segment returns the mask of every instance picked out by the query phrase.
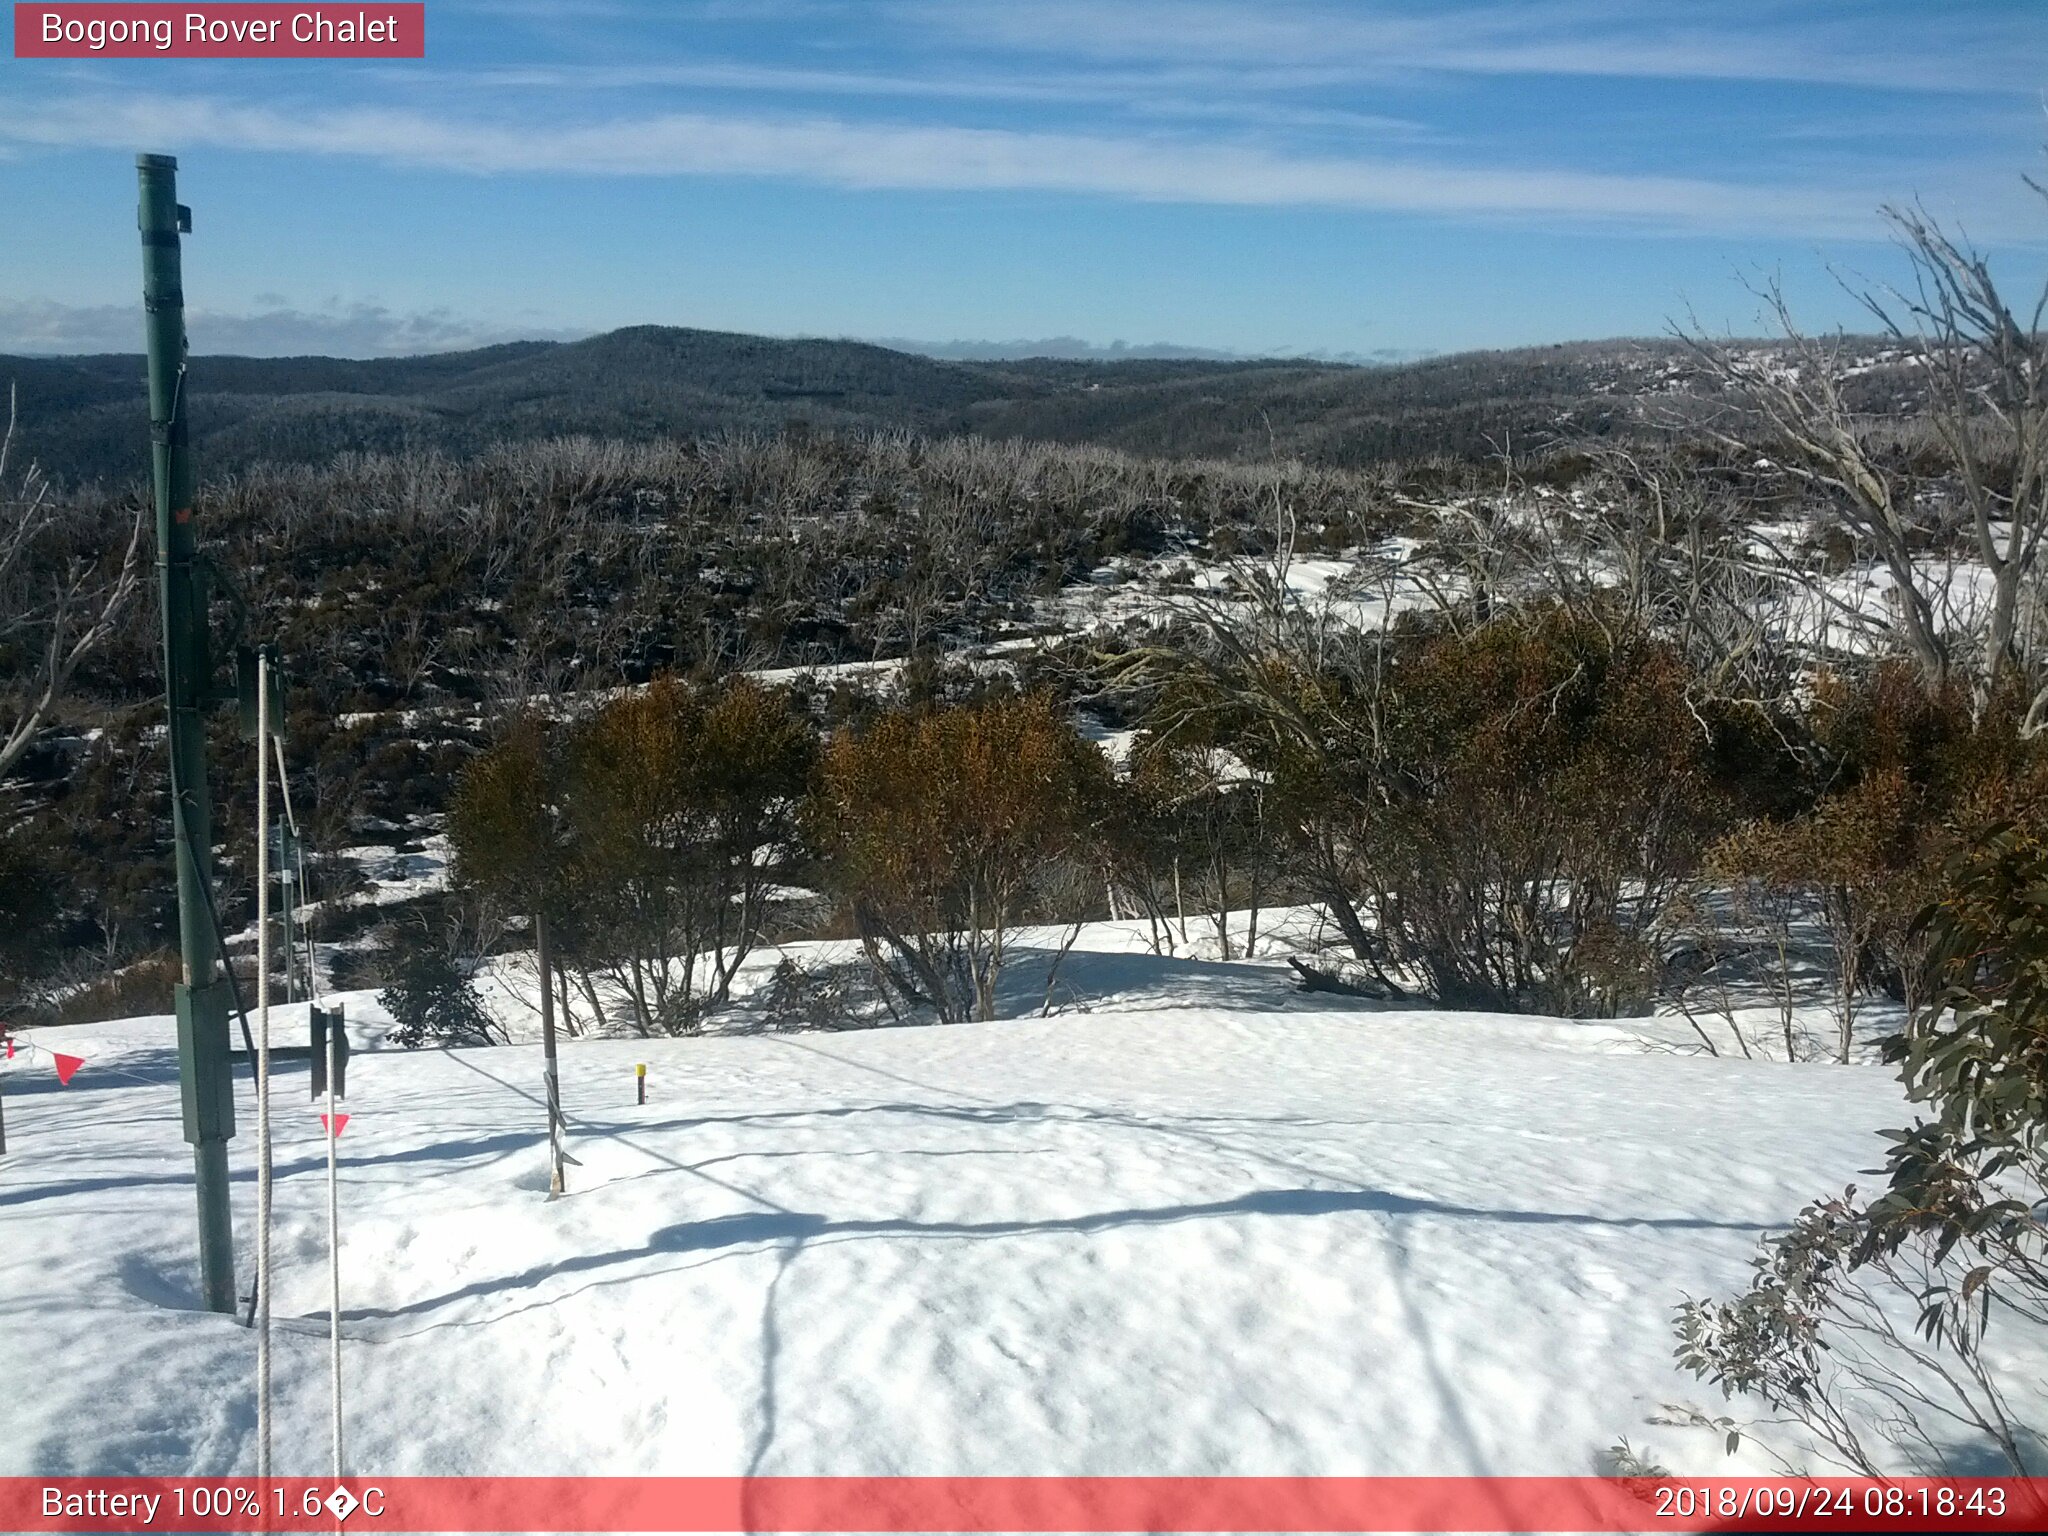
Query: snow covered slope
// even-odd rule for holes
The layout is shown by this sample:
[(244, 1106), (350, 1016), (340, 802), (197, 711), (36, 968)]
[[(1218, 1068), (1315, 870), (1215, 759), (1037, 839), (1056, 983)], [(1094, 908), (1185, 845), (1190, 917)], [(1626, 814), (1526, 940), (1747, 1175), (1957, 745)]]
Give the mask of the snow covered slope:
[[(574, 1122), (572, 1194), (548, 1203), (537, 1049), (361, 1054), (352, 1065), (342, 1172), (349, 1463), (374, 1472), (1535, 1473), (1592, 1471), (1619, 1434), (1681, 1471), (1740, 1468), (1710, 1435), (1645, 1425), (1667, 1400), (1709, 1401), (1670, 1365), (1669, 1313), (1681, 1295), (1737, 1289), (1758, 1235), (1877, 1160), (1874, 1131), (1905, 1113), (1885, 1070), (1707, 1059), (1645, 1048), (1622, 1027), (1328, 1005), (1291, 993), (1280, 970), (1157, 960), (1153, 991), (1119, 998), (1122, 1010), (964, 1026), (563, 1046), (564, 1101)], [(10, 1063), (0, 1184), (0, 1472), (213, 1473), (253, 1468), (253, 1336), (197, 1308), (190, 1159), (181, 1138), (169, 1020), (54, 1031), (44, 1040), (91, 1059), (67, 1090), (33, 1056)], [(278, 1075), (278, 1470), (311, 1475), (325, 1468), (324, 1162), (300, 1064)], [(251, 1254), (253, 1112), (245, 1083), (233, 1153), (240, 1250)], [(649, 1063), (650, 1103), (635, 1107), (633, 1066)]]

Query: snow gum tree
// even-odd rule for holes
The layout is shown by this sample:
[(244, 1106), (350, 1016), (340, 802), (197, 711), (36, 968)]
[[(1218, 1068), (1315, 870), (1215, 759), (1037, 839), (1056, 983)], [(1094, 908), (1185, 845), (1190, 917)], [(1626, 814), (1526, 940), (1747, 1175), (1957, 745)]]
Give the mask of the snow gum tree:
[(762, 937), (777, 886), (798, 854), (799, 819), (816, 754), (811, 728), (782, 695), (746, 680), (698, 689), (665, 677), (604, 707), (575, 732), (569, 747), (565, 802), (590, 906), (590, 939), (644, 1032), (684, 1033), (728, 998), (734, 974)]
[(551, 1035), (553, 1018), (553, 958), (547, 941), (551, 924), (557, 930), (573, 928), (582, 911), (582, 869), (570, 841), (561, 804), (561, 750), (556, 731), (544, 718), (530, 713), (517, 716), (498, 742), (466, 767), (452, 799), (447, 824), (454, 856), (454, 882), (530, 919), (534, 931), (541, 1012)]
[[(1981, 712), (2009, 688), (2024, 695), (2014, 722), (2029, 736), (2048, 728), (2048, 616), (2044, 604), (2044, 540), (2048, 534), (2048, 288), (2027, 305), (2007, 299), (1983, 254), (1915, 207), (1886, 209), (1911, 273), (1907, 283), (1858, 295), (1893, 347), (1909, 361), (1920, 397), (1912, 417), (1889, 421), (1861, 401), (1846, 341), (1802, 335), (1782, 292), (1772, 285), (1761, 294), (1787, 338), (1779, 354), (1693, 336), (1696, 355), (1731, 405), (1731, 421), (1714, 435), (1765, 477), (1788, 476), (1823, 499), (1853, 555), (1868, 557), (1890, 584), (1885, 640), (1911, 660), (1931, 685), (1965, 684)], [(1869, 610), (1821, 573), (1813, 573), (1808, 595), (1848, 625), (1869, 627)], [(1930, 453), (1901, 452), (1901, 428), (1927, 445)]]
[(534, 715), (518, 717), (497, 744), (477, 758), (461, 776), (450, 808), (449, 831), (455, 856), (455, 880), (503, 899), (513, 910), (529, 914), (561, 901), (571, 858), (561, 813), (559, 749), (549, 724)]
[(108, 571), (107, 551), (79, 547), (70, 536), (64, 509), (36, 465), (16, 463), (14, 391), (9, 388), (7, 424), (0, 431), (0, 780), (22, 759), (61, 702), (82, 664), (114, 634), (143, 577), (143, 521), (138, 513), (116, 570)]
[(800, 817), (817, 752), (811, 728), (782, 695), (748, 681), (694, 686), (666, 677), (612, 701), (585, 720), (562, 726), (524, 715), (462, 777), (448, 818), (458, 882), (534, 919), (536, 938), (549, 934), (548, 979), (558, 970), (565, 1007), (571, 974), (598, 1022), (619, 1004), (640, 1034), (686, 1032), (729, 997), (732, 979), (771, 919), (777, 886), (799, 854)]
[(826, 747), (812, 817), (828, 870), (880, 982), (897, 1000), (947, 1021), (995, 1017), (997, 985), (1014, 925), (1041, 912), (1044, 894), (1074, 860), (1087, 858), (1110, 791), (1108, 764), (1044, 696), (997, 697), (977, 705), (885, 716), (863, 733), (842, 732)]

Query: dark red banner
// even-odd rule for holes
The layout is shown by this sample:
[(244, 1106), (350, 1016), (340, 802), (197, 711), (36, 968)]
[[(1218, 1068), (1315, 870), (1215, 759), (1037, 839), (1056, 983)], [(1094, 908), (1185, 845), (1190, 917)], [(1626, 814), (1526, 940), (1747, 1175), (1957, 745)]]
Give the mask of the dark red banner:
[(1632, 1479), (1581, 1477), (1144, 1477), (384, 1478), (363, 1475), (342, 1481), (297, 1479), (0, 1478), (0, 1529), (12, 1532), (798, 1532), (1366, 1532), (2039, 1531), (2048, 1528), (2048, 1479)]
[(14, 4), (14, 50), (16, 58), (424, 58), (424, 4), (139, 3)]

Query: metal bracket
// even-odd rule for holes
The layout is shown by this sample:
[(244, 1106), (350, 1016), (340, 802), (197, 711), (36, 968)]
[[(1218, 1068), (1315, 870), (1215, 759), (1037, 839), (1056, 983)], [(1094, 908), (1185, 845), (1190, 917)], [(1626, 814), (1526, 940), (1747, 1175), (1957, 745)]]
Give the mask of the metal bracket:
[(204, 550), (196, 550), (192, 556), (193, 566), (207, 582), (209, 593), (217, 592), (227, 600), (233, 612), (233, 624), (228, 638), (238, 643), (249, 627), (250, 609), (239, 587), (228, 572)]
[(285, 736), (282, 720), (285, 694), (284, 678), (275, 648), (270, 646), (253, 647), (237, 646), (235, 669), (235, 693), (241, 734), (244, 739), (254, 739), (258, 731), (258, 657), (267, 657), (269, 664), (269, 691), (270, 735), (281, 740)]
[[(227, 601), (232, 615), (224, 640), (237, 648), (236, 675), (224, 683), (214, 674), (209, 636), (207, 668), (204, 689), (204, 700), (213, 703), (241, 703), (243, 688), (239, 653), (242, 639), (250, 627), (250, 613), (245, 599), (229, 575), (204, 550), (193, 552), (191, 563), (201, 589), (199, 605), (202, 618), (201, 634), (208, 634), (203, 618), (211, 612), (213, 595), (218, 594)], [(249, 700), (254, 700), (254, 672), (252, 663), (247, 686)], [(250, 723), (245, 734), (254, 737), (253, 702), (248, 706)]]
[(175, 989), (177, 1028), (181, 1059), (191, 1064), (190, 1072), (181, 1074), (181, 1103), (185, 1140), (196, 1145), (204, 1141), (223, 1141), (235, 1135), (235, 1119), (229, 1038), (229, 990), (225, 980), (197, 989), (181, 982)]
[(339, 1100), (346, 1100), (346, 1072), (351, 1050), (342, 1008), (338, 1005), (331, 1009), (309, 1008), (311, 1080), (311, 1098), (316, 1101), (325, 1097), (327, 1084), (328, 1032), (333, 1031), (333, 1054), (335, 1069), (334, 1097)]

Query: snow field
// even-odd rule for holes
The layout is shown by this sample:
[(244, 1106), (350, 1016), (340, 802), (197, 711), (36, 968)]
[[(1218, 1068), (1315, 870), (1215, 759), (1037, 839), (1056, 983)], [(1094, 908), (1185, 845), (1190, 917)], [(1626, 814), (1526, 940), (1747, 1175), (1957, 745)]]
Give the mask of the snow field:
[[(1670, 1312), (1681, 1296), (1739, 1289), (1756, 1238), (1872, 1164), (1905, 1106), (1884, 1068), (1768, 1064), (1649, 1051), (1627, 1026), (1354, 1007), (1300, 997), (1277, 969), (1077, 952), (1075, 985), (1116, 1010), (938, 1028), (563, 1044), (563, 1100), (572, 1122), (570, 1196), (548, 1203), (538, 1049), (362, 1053), (353, 1062), (342, 1161), (349, 1466), (379, 1473), (1563, 1473), (1593, 1471), (1619, 1434), (1680, 1472), (1769, 1470), (1748, 1448), (1726, 1459), (1717, 1436), (1647, 1423), (1669, 1400), (1723, 1406), (1671, 1365)], [(10, 1151), (0, 1166), (0, 1360), (33, 1391), (0, 1393), (0, 1473), (225, 1473), (254, 1467), (253, 1337), (197, 1307), (190, 1156), (181, 1139), (169, 1020), (47, 1032), (91, 1061), (67, 1090), (31, 1061), (7, 1080)], [(325, 1470), (324, 1158), (301, 1064), (277, 1074), (277, 1460), (284, 1474)], [(245, 1080), (232, 1157), (243, 1267), (253, 1250), (253, 1102)], [(649, 1063), (649, 1105), (634, 1105), (633, 1066)]]

